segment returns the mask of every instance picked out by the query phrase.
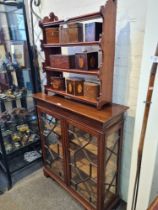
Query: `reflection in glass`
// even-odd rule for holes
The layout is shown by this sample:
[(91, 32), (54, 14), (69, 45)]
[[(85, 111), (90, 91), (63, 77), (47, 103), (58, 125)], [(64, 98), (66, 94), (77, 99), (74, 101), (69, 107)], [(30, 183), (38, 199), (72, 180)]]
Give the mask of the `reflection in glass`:
[(97, 157), (96, 159), (97, 153), (97, 138), (86, 132), (74, 126), (70, 125), (69, 126), (69, 148), (70, 156), (71, 178), (71, 185), (73, 189), (74, 189), (88, 201), (94, 206), (96, 206), (97, 198)]
[(118, 153), (118, 149), (119, 137), (118, 133), (112, 133), (106, 140), (107, 144), (106, 146), (106, 150), (105, 155), (106, 153), (105, 162), (105, 195), (105, 199), (104, 201), (105, 205), (112, 199), (113, 199), (116, 194), (116, 190), (117, 174), (117, 169)]
[(41, 114), (41, 119), (42, 135), (44, 139), (45, 157), (45, 163), (47, 167), (53, 171), (56, 175), (61, 177), (62, 179), (64, 178), (63, 167), (63, 152), (61, 138), (61, 127), (60, 120), (59, 120), (48, 114), (44, 113)]

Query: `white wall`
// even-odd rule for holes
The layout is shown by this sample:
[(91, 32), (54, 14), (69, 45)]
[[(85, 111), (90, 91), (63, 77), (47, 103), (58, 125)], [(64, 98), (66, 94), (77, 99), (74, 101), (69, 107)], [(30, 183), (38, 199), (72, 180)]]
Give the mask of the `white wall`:
[[(136, 105), (140, 69), (140, 65), (142, 54), (142, 49), (143, 43), (145, 22), (146, 8), (146, 0), (119, 0), (118, 3), (117, 18), (116, 41), (116, 49), (115, 66), (114, 81), (113, 102), (126, 105), (130, 107), (130, 108), (126, 116), (124, 137), (123, 154), (122, 160), (123, 160), (122, 166), (121, 193), (123, 199), (127, 201), (128, 188), (129, 178), (130, 165), (131, 161), (131, 152), (133, 135), (134, 121), (135, 121)], [(72, 0), (67, 1), (61, 0), (46, 0), (42, 2), (41, 7), (36, 10), (40, 15), (42, 17), (47, 16), (52, 10), (60, 19), (65, 18), (82, 14), (90, 12), (94, 12), (99, 10), (100, 6), (105, 4), (105, 0), (80, 0), (76, 1)], [(38, 26), (38, 22), (35, 21), (36, 36), (40, 34), (40, 30)], [(35, 40), (38, 46), (38, 39)]]
[(156, 159), (154, 167), (154, 173), (153, 177), (151, 190), (150, 197), (150, 202), (149, 200), (150, 204), (155, 198), (158, 194), (158, 144), (157, 146)]
[[(131, 159), (131, 152), (133, 140), (133, 134), (135, 118), (136, 110), (136, 105), (138, 89), (138, 85), (140, 70), (140, 66), (142, 54), (142, 49), (144, 36), (144, 32), (146, 9), (146, 1), (141, 1), (132, 0), (134, 1), (126, 0), (128, 1), (119, 0), (118, 3), (117, 31), (116, 42), (116, 50), (115, 67), (114, 86), (114, 90), (113, 99), (115, 103), (124, 104), (130, 107), (130, 108), (126, 117), (124, 137), (122, 164), (122, 181), (121, 179), (122, 188), (121, 190), (123, 199), (127, 201), (129, 180), (130, 169)], [(144, 6), (142, 9), (142, 4)], [(141, 7), (141, 12), (139, 11)]]
[[(128, 201), (128, 210), (131, 210), (131, 206), (133, 191), (133, 187), (135, 175), (136, 168), (137, 154), (137, 150), (140, 137), (141, 129), (142, 122), (143, 118), (146, 96), (148, 85), (150, 72), (152, 64), (151, 55), (152, 57), (155, 53), (156, 48), (158, 41), (157, 13), (158, 1), (156, 0), (148, 0), (147, 11), (147, 16), (146, 21), (144, 43), (143, 52), (143, 56), (141, 68), (140, 80), (139, 89), (139, 93), (137, 105), (137, 109), (135, 125), (134, 139), (132, 157), (132, 163), (130, 177), (130, 183)], [(157, 110), (158, 104), (158, 91), (157, 93), (158, 85), (158, 74), (157, 74), (152, 100), (149, 116), (145, 139), (143, 155), (140, 178), (140, 184), (138, 194), (137, 210), (144, 210), (148, 208), (150, 197), (151, 192), (154, 173), (154, 168), (157, 162), (156, 162), (158, 142), (157, 136), (158, 124), (158, 114)], [(157, 180), (154, 182), (157, 183)]]

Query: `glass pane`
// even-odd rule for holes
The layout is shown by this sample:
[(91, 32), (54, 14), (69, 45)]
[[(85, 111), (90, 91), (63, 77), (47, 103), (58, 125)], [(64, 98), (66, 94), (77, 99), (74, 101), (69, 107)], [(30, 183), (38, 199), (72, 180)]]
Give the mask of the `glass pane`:
[(63, 167), (63, 151), (61, 139), (61, 121), (48, 114), (44, 113), (42, 113), (41, 116), (41, 133), (43, 137), (45, 150), (45, 158), (44, 156), (45, 165), (51, 169), (53, 173), (59, 176), (63, 179), (64, 178)]
[(15, 156), (15, 160), (13, 157), (11, 162), (8, 158), (8, 162), (11, 172), (23, 166), (28, 163), (32, 162), (37, 159), (41, 156), (40, 149), (40, 138), (38, 128), (37, 118), (32, 95), (33, 90), (33, 86), (31, 70), (30, 66), (30, 58), (28, 44), (26, 37), (26, 34), (23, 10), (21, 4), (9, 6), (9, 4), (4, 5), (3, 2), (0, 6), (0, 127), (2, 134), (1, 142), (4, 143), (5, 148), (7, 155)]
[(11, 40), (18, 41), (26, 40), (26, 34), (25, 30), (24, 19), (22, 9), (18, 9), (20, 10), (15, 10), (14, 12), (8, 13), (8, 23), (10, 27), (11, 39)]
[(105, 154), (106, 154), (105, 161), (105, 196), (105, 205), (112, 199), (113, 199), (116, 194), (116, 188), (117, 172), (117, 168), (118, 150), (118, 143), (119, 138), (118, 133), (113, 133), (113, 134), (109, 136), (106, 140), (107, 142)]
[(26, 38), (26, 34), (24, 22), (24, 18), (23, 9), (19, 7), (0, 4), (0, 111), (3, 112), (8, 111), (9, 114), (12, 114), (12, 109), (17, 108), (22, 110), (24, 108), (26, 112), (34, 108), (34, 103), (32, 95), (33, 89), (33, 85), (30, 66), (30, 58), (28, 50), (28, 44)]
[(69, 147), (70, 157), (71, 177), (71, 185), (73, 189), (74, 189), (82, 196), (94, 206), (96, 206), (97, 198), (97, 138), (86, 132), (72, 125), (69, 125)]

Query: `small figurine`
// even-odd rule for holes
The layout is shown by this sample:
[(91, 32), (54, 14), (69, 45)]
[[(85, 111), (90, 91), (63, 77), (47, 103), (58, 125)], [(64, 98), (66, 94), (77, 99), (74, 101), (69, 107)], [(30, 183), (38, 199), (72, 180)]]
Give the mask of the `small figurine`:
[(11, 70), (9, 71), (14, 70), (12, 63), (12, 59), (10, 53), (6, 53), (5, 59), (4, 62), (4, 67), (6, 64), (6, 68), (5, 66), (6, 70)]
[(14, 119), (19, 118), (17, 119), (21, 118), (25, 118), (27, 116), (28, 112), (25, 108), (14, 108), (11, 113), (11, 114)]
[(9, 142), (4, 141), (4, 145), (5, 147), (6, 153), (10, 153), (13, 149), (13, 148), (12, 144), (8, 143)]
[(21, 142), (23, 146), (26, 145), (29, 139), (29, 135), (25, 134), (22, 136), (22, 138)]
[(52, 12), (49, 14), (50, 20), (50, 21), (54, 21), (52, 22), (57, 21), (58, 21), (58, 17)]
[(18, 61), (17, 61), (15, 53), (11, 56), (13, 57), (12, 60), (12, 64), (15, 69), (19, 67)]
[(21, 140), (21, 136), (19, 132), (16, 132), (12, 134), (12, 140), (15, 142), (20, 142)]
[(17, 130), (23, 133), (26, 132), (28, 135), (30, 132), (30, 130), (27, 124), (23, 124), (18, 126), (17, 125)]
[(39, 135), (35, 134), (31, 134), (28, 141), (31, 142), (33, 142), (39, 140), (40, 136), (39, 138)]
[(2, 93), (0, 93), (0, 99), (6, 100), (5, 99), (7, 98), (6, 94)]
[(12, 89), (8, 89), (6, 92), (6, 97), (10, 99), (15, 99), (16, 98), (14, 94), (13, 93)]
[(19, 149), (21, 145), (20, 144), (19, 142), (14, 142), (14, 145), (15, 149)]
[(6, 122), (10, 120), (11, 120), (11, 115), (6, 111), (0, 114), (0, 122)]

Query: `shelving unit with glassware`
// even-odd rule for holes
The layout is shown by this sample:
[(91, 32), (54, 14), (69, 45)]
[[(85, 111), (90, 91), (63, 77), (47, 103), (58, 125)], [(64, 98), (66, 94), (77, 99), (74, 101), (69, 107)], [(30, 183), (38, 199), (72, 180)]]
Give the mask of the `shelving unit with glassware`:
[(41, 159), (39, 135), (37, 117), (32, 96), (40, 87), (36, 87), (34, 79), (36, 73), (33, 67), (32, 58), (32, 54), (29, 40), (24, 3), (14, 3), (0, 2), (0, 112), (0, 164), (8, 179), (8, 188), (12, 188), (12, 175), (20, 170), (36, 161)]

